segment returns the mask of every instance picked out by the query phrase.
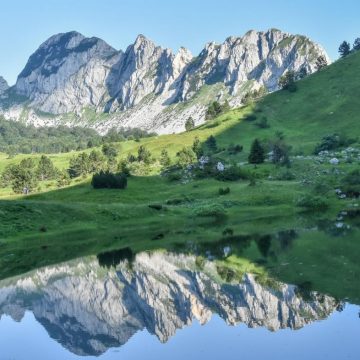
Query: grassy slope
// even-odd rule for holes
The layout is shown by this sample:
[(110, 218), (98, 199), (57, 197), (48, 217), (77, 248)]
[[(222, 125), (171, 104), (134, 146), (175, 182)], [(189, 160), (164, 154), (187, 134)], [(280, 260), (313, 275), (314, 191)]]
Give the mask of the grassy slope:
[[(221, 198), (217, 193), (218, 187), (226, 185), (212, 180), (203, 180), (185, 184), (169, 183), (155, 175), (158, 168), (154, 167), (154, 176), (139, 178), (130, 178), (127, 191), (92, 190), (86, 181), (61, 190), (54, 190), (24, 198), (9, 197), (9, 189), (1, 190), (1, 194), (9, 199), (0, 202), (0, 213), (2, 220), (0, 227), (0, 277), (23, 272), (38, 266), (65, 260), (82, 255), (94, 254), (105, 249), (132, 246), (136, 251), (160, 247), (176, 248), (189, 242), (216, 241), (223, 237), (222, 231), (229, 226), (237, 234), (256, 236), (260, 234), (276, 234), (279, 230), (303, 229), (305, 219), (293, 205), (296, 198), (308, 191), (296, 181), (264, 181), (255, 187), (249, 187), (246, 182), (230, 183), (231, 194)], [(256, 137), (263, 139), (274, 137), (275, 131), (282, 131), (295, 151), (310, 154), (321, 137), (329, 133), (340, 132), (353, 136), (359, 136), (357, 109), (360, 59), (358, 53), (300, 82), (298, 91), (291, 94), (283, 90), (268, 96), (255, 106), (234, 110), (190, 132), (144, 139), (139, 142), (130, 141), (118, 144), (122, 158), (135, 151), (140, 144), (145, 144), (156, 158), (164, 147), (168, 149), (172, 157), (184, 146), (191, 145), (196, 135), (203, 141), (211, 134), (216, 136), (221, 148), (233, 143), (245, 145), (245, 151), (229, 160), (245, 161), (252, 140)], [(278, 259), (290, 266), (280, 266), (278, 260), (267, 259), (267, 270), (290, 282), (299, 283), (311, 279), (316, 289), (341, 297), (349, 296), (353, 277), (360, 276), (360, 271), (353, 255), (358, 253), (359, 245), (350, 239), (328, 239), (313, 233), (313, 240), (303, 235), (290, 252), (278, 254)], [(197, 219), (192, 216), (192, 208), (208, 202), (221, 202), (227, 209), (227, 218), (217, 223), (209, 219)], [(167, 206), (166, 210), (158, 211), (147, 208), (150, 203), (164, 203), (171, 198), (187, 198), (182, 206)], [(270, 129), (260, 129), (250, 122), (241, 120), (252, 112), (259, 118), (266, 115), (270, 125)], [(53, 155), (54, 164), (65, 169), (71, 154)], [(336, 219), (336, 212), (346, 205), (332, 197), (333, 210), (326, 216)], [(311, 164), (296, 162), (293, 169), (299, 173), (315, 169)], [(261, 255), (253, 245), (249, 247), (243, 255), (256, 261)], [(3, 154), (0, 158), (0, 170), (10, 162), (18, 162), (25, 154), (8, 160)], [(339, 288), (339, 277), (349, 273), (349, 287)], [(272, 165), (264, 165), (255, 171), (277, 172)], [(354, 302), (359, 300), (359, 288), (353, 288), (350, 294)], [(328, 260), (322, 264), (314, 264), (324, 253), (328, 253)], [(346, 265), (337, 263), (339, 254), (345, 258)], [(344, 164), (342, 170), (347, 171), (348, 166)], [(230, 158), (224, 151), (221, 156)], [(315, 218), (309, 227), (316, 225)], [(299, 263), (304, 264), (299, 273)]]

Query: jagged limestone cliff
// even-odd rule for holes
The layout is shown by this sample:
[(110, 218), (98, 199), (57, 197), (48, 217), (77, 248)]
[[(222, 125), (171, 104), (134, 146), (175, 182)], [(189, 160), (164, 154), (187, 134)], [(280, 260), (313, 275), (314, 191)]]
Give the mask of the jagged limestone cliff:
[(207, 104), (214, 99), (222, 101), (226, 99), (234, 106), (239, 105), (243, 96), (247, 91), (264, 86), (270, 91), (276, 90), (279, 77), (289, 70), (306, 69), (307, 73), (314, 73), (316, 59), (321, 55), (327, 56), (323, 48), (304, 36), (288, 34), (275, 29), (264, 32), (250, 31), (242, 37), (229, 37), (223, 44), (208, 43), (197, 57), (193, 57), (189, 51), (182, 47), (175, 55), (170, 49), (165, 49), (155, 45), (152, 41), (141, 35), (124, 52), (116, 50), (99, 38), (87, 38), (76, 32), (72, 32), (56, 35), (45, 41), (29, 59), (24, 69), (20, 74), (15, 85), (9, 89), (4, 89), (0, 99), (0, 111), (6, 118), (25, 121), (37, 125), (54, 125), (59, 124), (91, 126), (103, 132), (114, 126), (138, 127), (160, 133), (169, 133), (183, 131), (186, 118), (192, 116), (198, 124), (203, 121)]

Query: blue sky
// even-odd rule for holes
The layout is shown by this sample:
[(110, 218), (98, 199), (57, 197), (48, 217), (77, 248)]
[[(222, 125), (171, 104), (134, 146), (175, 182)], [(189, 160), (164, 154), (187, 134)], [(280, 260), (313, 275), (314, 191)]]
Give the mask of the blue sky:
[(248, 29), (265, 30), (274, 27), (288, 32), (306, 35), (324, 46), (332, 59), (337, 58), (337, 49), (340, 42), (345, 39), (351, 42), (360, 35), (359, 17), (360, 11), (360, 0), (176, 0), (12, 0), (0, 2), (0, 47), (1, 51), (0, 62), (0, 74), (11, 84), (15, 82), (17, 74), (21, 71), (32, 52), (50, 36), (56, 33), (76, 30), (87, 36), (99, 36), (117, 49), (124, 49), (133, 42), (138, 33), (142, 33), (160, 45), (177, 50), (181, 45), (189, 48), (194, 54), (198, 53), (206, 42), (213, 41), (221, 42), (230, 35), (243, 35)]

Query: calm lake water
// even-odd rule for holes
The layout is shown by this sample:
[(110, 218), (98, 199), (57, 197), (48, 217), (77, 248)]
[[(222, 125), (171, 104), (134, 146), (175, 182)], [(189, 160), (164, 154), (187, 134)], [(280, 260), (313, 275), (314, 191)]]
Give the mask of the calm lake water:
[(224, 358), (263, 359), (360, 359), (360, 328), (359, 307), (325, 294), (277, 281), (267, 281), (251, 274), (245, 273), (240, 280), (233, 277), (225, 279), (216, 262), (206, 259), (199, 263), (197, 256), (158, 251), (150, 253), (140, 253), (130, 259), (125, 259), (124, 253), (107, 256), (89, 257), (39, 269), (28, 274), (0, 281), (0, 360), (45, 359), (73, 359), (97, 357), (101, 359), (215, 359)]

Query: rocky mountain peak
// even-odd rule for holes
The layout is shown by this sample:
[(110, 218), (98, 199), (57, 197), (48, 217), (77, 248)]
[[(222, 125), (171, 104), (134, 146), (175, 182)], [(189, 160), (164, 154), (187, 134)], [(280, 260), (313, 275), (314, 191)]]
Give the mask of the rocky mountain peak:
[(1, 76), (0, 77), (0, 95), (6, 91), (9, 87), (9, 86), (6, 80)]
[[(108, 121), (90, 122), (93, 126), (103, 133), (113, 126), (138, 127), (160, 133), (169, 133), (183, 131), (186, 118), (192, 116), (197, 124), (203, 123), (207, 104), (211, 100), (229, 101), (232, 106), (240, 105), (246, 92), (264, 87), (271, 91), (278, 90), (278, 79), (289, 70), (298, 71), (304, 67), (309, 75), (316, 71), (316, 58), (322, 55), (330, 61), (323, 48), (304, 36), (289, 34), (276, 29), (264, 31), (249, 30), (243, 37), (233, 36), (229, 37), (221, 44), (208, 42), (198, 56), (194, 57), (187, 49), (182, 48), (175, 54), (169, 49), (158, 46), (151, 40), (140, 34), (124, 53), (116, 50), (102, 40), (95, 37), (88, 38), (75, 31), (54, 35), (42, 44), (29, 59), (24, 69), (19, 76), (12, 93), (26, 99), (28, 116), (34, 124), (58, 122), (53, 116), (76, 119), (70, 125), (82, 125), (89, 126), (84, 109), (91, 109), (95, 114), (104, 112), (109, 114)], [(0, 112), (7, 117), (16, 120), (22, 116), (20, 107), (2, 109), (0, 100)], [(191, 102), (204, 86), (208, 86), (211, 95), (195, 103)], [(39, 112), (52, 114), (45, 120), (40, 118)], [(176, 107), (180, 102), (185, 102), (184, 106)]]

